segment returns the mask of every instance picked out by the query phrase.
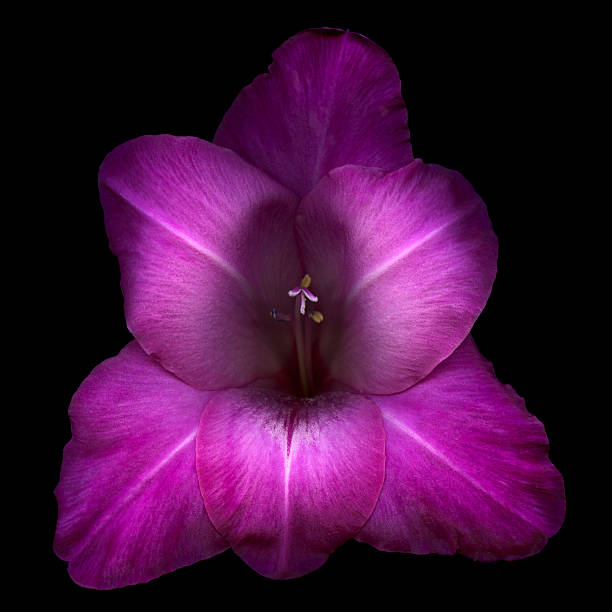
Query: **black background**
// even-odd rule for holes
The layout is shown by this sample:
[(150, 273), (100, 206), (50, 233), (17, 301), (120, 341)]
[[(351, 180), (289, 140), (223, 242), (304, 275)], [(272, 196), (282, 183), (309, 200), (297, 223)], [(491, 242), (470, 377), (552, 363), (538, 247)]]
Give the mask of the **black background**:
[[(231, 606), (243, 597), (271, 607), (324, 603), (332, 591), (338, 604), (353, 597), (377, 599), (381, 605), (395, 598), (406, 608), (423, 599), (432, 605), (445, 603), (496, 606), (503, 601), (552, 603), (571, 582), (572, 477), (569, 399), (562, 384), (569, 374), (560, 324), (567, 302), (567, 277), (575, 272), (572, 256), (563, 246), (567, 224), (565, 175), (571, 153), (568, 138), (574, 44), (568, 22), (554, 13), (514, 12), (505, 9), (475, 14), (438, 9), (398, 16), (383, 5), (366, 13), (284, 15), (273, 11), (244, 16), (237, 7), (231, 18), (146, 12), (134, 19), (108, 8), (93, 16), (53, 14), (50, 28), (37, 42), (39, 71), (29, 86), (40, 101), (41, 129), (34, 145), (47, 197), (40, 205), (48, 247), (40, 276), (48, 319), (38, 322), (50, 336), (46, 341), (45, 459), (38, 478), (43, 497), (38, 508), (40, 560), (35, 566), (50, 588), (50, 597), (65, 605), (149, 605), (167, 597), (178, 605), (210, 606), (216, 592)], [(487, 203), (499, 244), (498, 274), (489, 303), (472, 332), (483, 354), (493, 362), (499, 379), (513, 386), (545, 426), (551, 443), (551, 459), (565, 476), (569, 510), (565, 525), (540, 554), (518, 562), (480, 564), (461, 557), (415, 556), (380, 552), (352, 541), (337, 550), (322, 568), (305, 577), (286, 582), (271, 581), (256, 574), (230, 551), (146, 584), (104, 593), (83, 589), (70, 581), (65, 563), (52, 554), (52, 541), (57, 513), (53, 491), (59, 475), (62, 449), (71, 436), (66, 407), (79, 384), (99, 362), (117, 353), (130, 339), (123, 316), (118, 266), (108, 247), (97, 191), (97, 170), (105, 155), (118, 144), (143, 134), (170, 133), (212, 139), (217, 126), (239, 90), (267, 68), (273, 50), (302, 28), (324, 25), (345, 28), (365, 34), (389, 52), (400, 72), (415, 156), (461, 171)]]

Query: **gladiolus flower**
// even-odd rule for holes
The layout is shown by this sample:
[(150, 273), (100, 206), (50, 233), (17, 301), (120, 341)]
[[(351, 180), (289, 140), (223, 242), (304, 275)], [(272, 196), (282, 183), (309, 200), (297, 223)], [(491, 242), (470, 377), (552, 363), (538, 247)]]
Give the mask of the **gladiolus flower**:
[(496, 274), (497, 242), (483, 202), (460, 174), (413, 158), (397, 72), (388, 55), (363, 35), (324, 29), (299, 33), (276, 51), (270, 70), (242, 91), (225, 116), (212, 143), (189, 137), (145, 136), (116, 147), (100, 166), (99, 187), (111, 249), (119, 258), (127, 324), (135, 339), (116, 356), (97, 366), (76, 392), (70, 406), (73, 437), (65, 449), (57, 496), (60, 510), (54, 547), (77, 584), (95, 588), (112, 588), (145, 581), (231, 548), (255, 570), (272, 578), (292, 578), (315, 570), (344, 542), (352, 537), (382, 550), (412, 553), (460, 553), (479, 560), (516, 559), (537, 553), (561, 525), (564, 514), (563, 481), (548, 459), (546, 432), (510, 387), (500, 383), (469, 334), (487, 300)]

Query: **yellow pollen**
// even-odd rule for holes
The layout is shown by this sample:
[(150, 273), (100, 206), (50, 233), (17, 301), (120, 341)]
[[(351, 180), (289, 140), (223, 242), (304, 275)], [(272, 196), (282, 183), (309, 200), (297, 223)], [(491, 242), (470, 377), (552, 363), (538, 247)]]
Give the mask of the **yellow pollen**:
[(311, 280), (311, 277), (307, 274), (306, 274), (301, 281), (300, 286), (302, 288), (307, 288), (310, 286), (312, 278)]
[(318, 311), (314, 311), (310, 313), (309, 314), (310, 318), (315, 322), (318, 323), (322, 322), (324, 318), (322, 313)]

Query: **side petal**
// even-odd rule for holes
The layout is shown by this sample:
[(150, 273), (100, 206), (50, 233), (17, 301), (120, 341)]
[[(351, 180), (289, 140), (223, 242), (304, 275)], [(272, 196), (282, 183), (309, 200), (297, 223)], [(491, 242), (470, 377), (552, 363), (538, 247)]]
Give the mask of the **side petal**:
[(217, 530), (226, 537), (235, 552), (259, 573), (272, 578), (291, 578), (310, 572), (322, 565), (334, 549), (358, 532), (370, 515), (376, 503), (384, 477), (384, 433), (379, 411), (373, 403), (361, 396), (344, 393), (330, 393), (308, 399), (301, 399), (262, 389), (241, 389), (219, 393), (207, 406), (203, 414), (197, 439), (197, 460), (199, 481), (208, 513)]
[(296, 228), (306, 270), (311, 275), (314, 289), (319, 298), (318, 308), (326, 317), (320, 331), (320, 353), (331, 378), (341, 381), (362, 392), (389, 393), (403, 391), (426, 375), (464, 340), (488, 299), (496, 272), (497, 242), (483, 202), (461, 174), (416, 160), (409, 165), (390, 174), (368, 168), (346, 167), (334, 170), (303, 200), (296, 218)]
[(59, 511), (54, 547), (58, 556), (69, 562), (69, 574), (80, 586), (107, 589), (148, 581), (163, 574), (212, 556), (226, 549), (227, 545), (211, 524), (206, 513), (197, 480), (195, 460), (195, 441), (202, 410), (211, 393), (192, 389), (165, 371), (132, 342), (117, 356), (98, 365), (74, 395), (70, 408), (73, 438), (65, 447), (60, 481), (56, 489)]
[(462, 554), (481, 561), (521, 558), (537, 553), (560, 527), (564, 519), (565, 501), (562, 477), (548, 459), (548, 441), (542, 424), (526, 411), (523, 400), (507, 385), (502, 385), (496, 378), (491, 365), (480, 355), (470, 336), (460, 348), (423, 381), (399, 395), (370, 397), (381, 409), (387, 435), (387, 457), (386, 480), (374, 513), (357, 538), (382, 550), (416, 553)]
[(288, 40), (274, 53), (268, 74), (261, 75), (249, 86), (242, 90), (224, 117), (215, 136), (214, 142), (233, 150), (302, 196), (315, 186), (321, 177), (333, 168), (349, 164), (395, 169), (413, 160), (407, 123), (407, 115), (401, 92), (399, 76), (391, 59), (384, 50), (362, 35), (333, 29), (315, 29), (302, 32)]
[(298, 201), (292, 193), (239, 158), (235, 153), (195, 138), (164, 136), (145, 136), (119, 146), (107, 156), (100, 170), (100, 192), (111, 249), (119, 258), (127, 324), (141, 346), (167, 369), (192, 386), (206, 390), (244, 384), (259, 377), (273, 376), (281, 369), (291, 349), (291, 342), (267, 316), (271, 308), (287, 302), (286, 289), (294, 284), (301, 271), (292, 231), (293, 214)]

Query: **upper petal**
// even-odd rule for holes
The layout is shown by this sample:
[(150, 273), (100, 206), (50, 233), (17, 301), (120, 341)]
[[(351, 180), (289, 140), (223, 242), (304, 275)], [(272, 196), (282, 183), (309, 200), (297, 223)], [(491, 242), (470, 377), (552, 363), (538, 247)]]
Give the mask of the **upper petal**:
[(167, 369), (197, 388), (217, 388), (244, 384), (256, 378), (276, 374), (291, 348), (291, 341), (268, 317), (269, 308), (287, 301), (286, 291), (301, 274), (291, 226), (297, 201), (296, 196), (232, 152), (198, 139), (164, 135), (143, 137), (121, 145), (109, 154), (100, 168), (100, 192), (110, 244), (119, 259), (127, 323), (141, 346)]
[(214, 142), (232, 149), (300, 195), (304, 195), (331, 169), (347, 164), (354, 164), (391, 169), (399, 168), (412, 160), (406, 110), (401, 95), (400, 80), (395, 66), (386, 52), (364, 36), (354, 33), (331, 29), (316, 29), (302, 32), (285, 42), (273, 55), (274, 61), (269, 68), (269, 74), (260, 75), (251, 85), (242, 90), (224, 117), (215, 136)]
[(100, 364), (81, 385), (70, 405), (73, 438), (65, 448), (60, 480), (56, 490), (59, 508), (55, 547), (57, 554), (69, 562), (69, 573), (77, 583), (89, 587), (107, 589), (148, 581), (162, 574), (217, 554), (227, 548), (227, 544), (213, 528), (207, 516), (197, 480), (195, 460), (196, 434), (203, 408), (212, 393), (192, 389), (165, 371), (132, 342), (119, 355)]
[(370, 396), (382, 411), (387, 437), (387, 458), (385, 483), (374, 513), (357, 538), (380, 549), (403, 552), (452, 554), (456, 551), (479, 560), (514, 559), (537, 553), (562, 524), (565, 508), (563, 479), (547, 457), (548, 441), (542, 424), (526, 411), (523, 400), (508, 386), (497, 380), (490, 364), (480, 355), (471, 337), (423, 381), (401, 394), (389, 396)]
[(270, 390), (244, 388), (221, 392), (211, 401), (203, 413), (197, 440), (197, 460), (199, 480), (208, 513), (217, 530), (227, 538), (235, 552), (259, 573), (273, 578), (291, 578), (311, 571), (322, 565), (333, 550), (358, 532), (373, 510), (384, 479), (384, 432), (378, 408), (365, 397), (344, 393), (330, 393), (306, 399), (289, 396)]
[(416, 160), (407, 166), (392, 173), (357, 167), (344, 167), (332, 171), (303, 200), (297, 215), (296, 228), (306, 270), (311, 276), (319, 301), (318, 308), (326, 317), (320, 329), (321, 355), (331, 377), (364, 392), (389, 393), (402, 391), (425, 376), (463, 341), (488, 299), (496, 271), (497, 243), (483, 202), (461, 174)]

